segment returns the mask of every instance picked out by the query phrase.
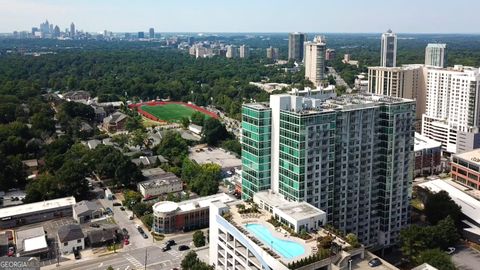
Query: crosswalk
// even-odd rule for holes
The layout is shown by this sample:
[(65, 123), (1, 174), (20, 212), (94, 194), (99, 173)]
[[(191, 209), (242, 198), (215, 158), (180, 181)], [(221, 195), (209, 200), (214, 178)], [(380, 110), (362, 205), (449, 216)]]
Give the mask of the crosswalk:
[(141, 263), (135, 258), (133, 256), (129, 254), (125, 254), (123, 257), (132, 264), (135, 268), (136, 269), (141, 269), (139, 268), (143, 267), (145, 266)]

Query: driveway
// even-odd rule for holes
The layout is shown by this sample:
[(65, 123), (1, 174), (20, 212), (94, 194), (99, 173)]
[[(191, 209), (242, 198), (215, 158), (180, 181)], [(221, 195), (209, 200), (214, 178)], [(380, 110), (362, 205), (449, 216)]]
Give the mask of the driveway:
[(479, 269), (480, 257), (480, 252), (463, 245), (461, 246), (456, 247), (456, 251), (452, 256), (452, 260), (457, 268), (457, 269), (462, 270), (474, 270)]
[[(122, 211), (119, 206), (113, 206), (113, 202), (121, 202), (117, 200), (113, 200), (99, 199), (100, 203), (102, 204), (104, 208), (108, 207), (113, 210), (113, 217), (120, 229), (125, 228), (128, 230), (130, 238), (129, 239), (130, 245), (124, 246), (123, 250), (131, 250), (145, 247), (150, 246), (154, 243), (154, 239), (147, 229), (138, 218), (134, 218), (133, 220), (129, 220), (129, 216), (132, 215), (132, 212), (128, 210)], [(142, 237), (136, 228), (136, 223), (142, 227), (149, 237), (146, 240)]]

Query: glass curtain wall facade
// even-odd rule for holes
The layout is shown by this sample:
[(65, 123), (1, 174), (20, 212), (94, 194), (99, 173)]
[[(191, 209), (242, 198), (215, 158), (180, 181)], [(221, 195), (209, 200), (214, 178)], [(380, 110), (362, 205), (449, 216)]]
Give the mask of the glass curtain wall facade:
[(245, 105), (242, 108), (242, 166), (242, 199), (246, 200), (251, 199), (256, 192), (270, 188), (271, 158), (271, 109), (266, 106), (257, 104)]

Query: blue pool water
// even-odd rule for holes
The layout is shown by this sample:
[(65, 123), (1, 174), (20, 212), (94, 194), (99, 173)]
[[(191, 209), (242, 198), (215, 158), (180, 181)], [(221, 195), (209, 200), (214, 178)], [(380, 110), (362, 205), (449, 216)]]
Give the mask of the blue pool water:
[(269, 229), (264, 226), (260, 224), (246, 224), (245, 227), (264, 243), (268, 247), (273, 249), (277, 253), (281, 255), (287, 259), (290, 259), (301, 255), (305, 253), (305, 250), (303, 246), (297, 243), (277, 238), (272, 235)]

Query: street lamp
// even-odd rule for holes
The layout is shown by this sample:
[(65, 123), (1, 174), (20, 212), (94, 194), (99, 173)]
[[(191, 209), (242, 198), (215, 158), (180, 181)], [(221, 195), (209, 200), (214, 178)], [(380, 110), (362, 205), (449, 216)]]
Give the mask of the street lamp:
[(352, 259), (349, 259), (348, 262), (348, 269), (351, 270), (352, 264)]

